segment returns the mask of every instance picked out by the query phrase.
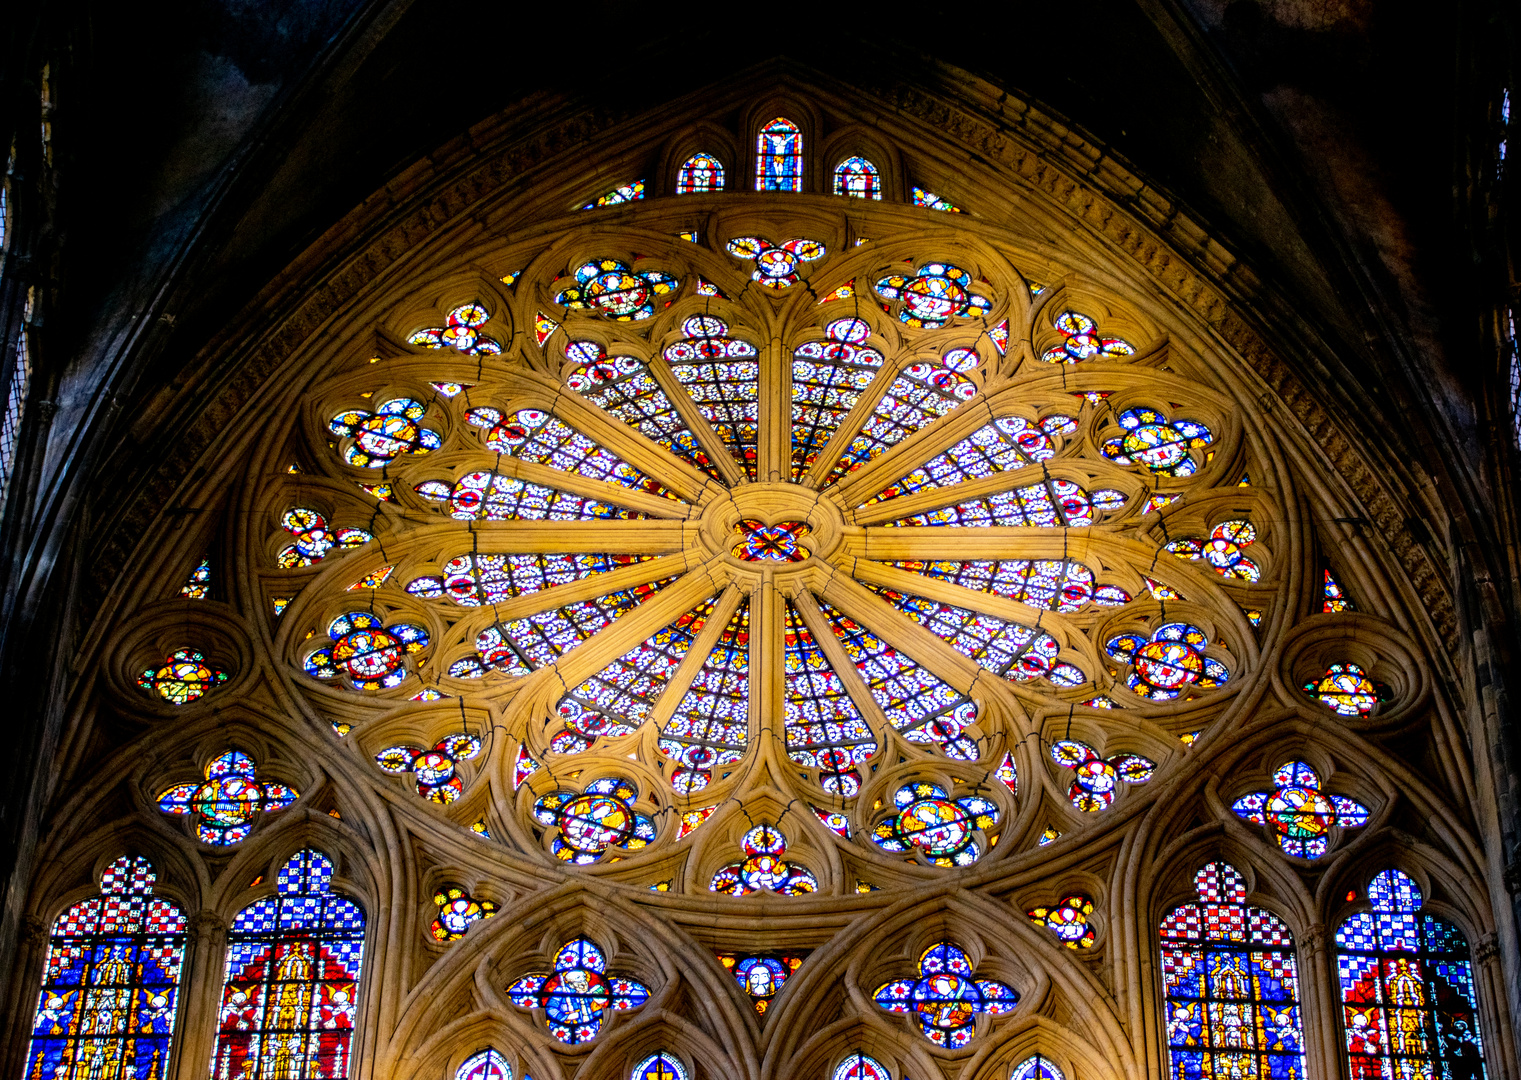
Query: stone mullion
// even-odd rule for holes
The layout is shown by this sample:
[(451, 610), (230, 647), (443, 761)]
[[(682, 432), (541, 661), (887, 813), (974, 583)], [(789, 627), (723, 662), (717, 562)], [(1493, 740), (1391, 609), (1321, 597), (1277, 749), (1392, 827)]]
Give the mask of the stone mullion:
[(182, 1018), (173, 1060), (167, 1072), (160, 1066), (159, 1075), (168, 1080), (200, 1080), (208, 1075), (207, 1071), (215, 1050), (226, 960), (227, 926), (214, 910), (202, 910), (189, 919), (186, 961), (181, 973), (179, 1010)]
[(970, 658), (957, 651), (948, 643), (851, 579), (836, 574), (818, 592), (822, 598), (891, 646), (944, 680), (962, 693), (971, 693), (975, 682), (986, 671)]
[[(485, 521), (457, 524), (471, 528), (449, 530), (466, 542), (456, 555), (475, 551), (485, 554), (652, 554), (681, 553), (692, 546), (695, 523), (677, 520), (628, 521), (615, 520), (588, 520), (584, 521)], [(388, 541), (388, 551), (401, 550), (403, 545)], [(434, 540), (430, 535), (416, 538), (417, 545)]]
[[(857, 508), (846, 513), (847, 521), (865, 526), (888, 522), (937, 509), (941, 507), (992, 496), (1017, 488), (1043, 485), (1048, 477), (1074, 480), (1090, 491), (1095, 485), (1095, 478), (1084, 470), (1076, 469), (1070, 464), (1061, 467), (1053, 474), (1037, 465), (1029, 465), (922, 491)], [(1035, 528), (1040, 526), (1009, 526)]]
[(599, 480), (583, 477), (576, 473), (533, 462), (526, 462), (503, 455), (493, 459), (489, 466), (478, 466), (523, 481), (547, 486), (666, 519), (694, 518), (699, 514), (695, 504), (671, 500), (658, 495)]
[(696, 637), (686, 656), (668, 681), (650, 715), (649, 725), (657, 733), (670, 718), (734, 614), (746, 594), (733, 582), (726, 586), (705, 626)]
[(910, 357), (887, 358), (876, 376), (863, 392), (855, 404), (842, 420), (803, 479), (803, 483), (816, 488), (822, 487), (827, 477), (849, 444), (872, 414), (897, 375), (914, 360)]
[(1339, 1063), (1341, 1052), (1339, 986), (1337, 972), (1328, 951), (1328, 931), (1324, 924), (1316, 923), (1301, 935), (1299, 953), (1304, 962), (1299, 981), (1302, 1029), (1308, 1036), (1305, 1040), (1308, 1075), (1334, 1078), (1340, 1075)]
[(776, 587), (774, 571), (770, 566), (762, 566), (760, 587), (752, 595), (751, 679), (751, 720), (752, 744), (758, 752), (755, 757), (764, 755), (774, 761), (780, 770), (787, 761), (785, 738), (785, 691), (783, 671), (785, 616), (782, 598)]
[(790, 480), (791, 472), (790, 448), (791, 444), (790, 363), (786, 362), (783, 342), (774, 336), (761, 350), (759, 369), (759, 419), (757, 476), (760, 481), (780, 482)]
[[(842, 507), (859, 507), (886, 487), (924, 462), (944, 452), (996, 418), (984, 396), (980, 395), (938, 420), (931, 423), (839, 480), (831, 489), (831, 495)], [(838, 460), (838, 453), (831, 463)]]
[[(483, 626), (499, 621), (504, 623), (578, 602), (597, 598), (613, 592), (632, 588), (667, 577), (687, 573), (697, 563), (699, 556), (691, 554), (677, 554), (635, 564), (605, 573), (591, 575), (583, 579), (525, 594), (494, 604), (486, 604), (470, 609), (449, 607), (457, 623), (479, 623)], [(491, 616), (481, 622), (482, 613)]]
[(573, 392), (562, 391), (546, 408), (560, 416), (565, 422), (585, 434), (649, 476), (690, 502), (697, 503), (712, 493), (716, 487), (711, 477), (628, 425), (604, 412)]
[(858, 709), (873, 727), (879, 749), (885, 740), (885, 733), (893, 728), (881, 707), (872, 695), (861, 672), (851, 659), (831, 627), (813, 595), (806, 591), (799, 591), (792, 599), (804, 623), (813, 634), (826, 659), (835, 670), (847, 692)]
[(552, 665), (567, 689), (585, 680), (659, 630), (719, 591), (724, 586), (721, 576), (699, 572), (688, 575), (616, 620), (564, 655)]
[(732, 487), (744, 481), (745, 477), (742, 467), (714, 431), (663, 358), (655, 357), (649, 361), (648, 366), (652, 376), (672, 403), (681, 419), (694, 436), (722, 476), (725, 484)]

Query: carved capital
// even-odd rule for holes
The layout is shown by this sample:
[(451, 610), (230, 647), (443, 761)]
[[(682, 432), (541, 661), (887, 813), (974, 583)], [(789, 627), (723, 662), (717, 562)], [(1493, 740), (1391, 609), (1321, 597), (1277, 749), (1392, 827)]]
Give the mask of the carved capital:
[(190, 922), (191, 929), (197, 942), (217, 945), (225, 934), (226, 929), (222, 919), (217, 913), (208, 909), (203, 909), (191, 917)]
[(1303, 946), (1311, 952), (1317, 954), (1325, 952), (1327, 941), (1327, 926), (1323, 923), (1317, 923), (1308, 927), (1302, 938)]

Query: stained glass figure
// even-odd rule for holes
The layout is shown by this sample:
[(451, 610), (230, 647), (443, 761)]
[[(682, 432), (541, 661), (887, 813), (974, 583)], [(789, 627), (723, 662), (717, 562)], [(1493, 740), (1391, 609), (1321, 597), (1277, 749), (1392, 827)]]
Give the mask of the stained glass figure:
[(228, 673), (210, 663), (200, 651), (189, 648), (181, 648), (169, 654), (160, 666), (143, 669), (136, 682), (141, 689), (173, 705), (183, 705), (195, 702), (229, 678)]
[(829, 474), (825, 484), (834, 482), (977, 395), (977, 384), (963, 373), (976, 367), (980, 359), (975, 351), (957, 348), (946, 352), (939, 364), (920, 362), (905, 367), (883, 393), (872, 413)]
[(1261, 571), (1258, 564), (1244, 554), (1243, 549), (1254, 544), (1257, 535), (1255, 527), (1243, 519), (1233, 519), (1216, 524), (1207, 539), (1183, 538), (1166, 544), (1164, 550), (1186, 560), (1204, 561), (1223, 577), (1253, 583), (1260, 579)]
[(572, 311), (588, 311), (620, 321), (640, 321), (653, 317), (656, 302), (669, 307), (680, 281), (670, 274), (655, 270), (636, 271), (626, 263), (614, 258), (603, 258), (579, 265), (574, 272), (575, 284), (557, 294), (554, 302)]
[(477, 900), (461, 887), (456, 885), (447, 885), (435, 892), (432, 899), (438, 910), (437, 916), (430, 925), (430, 932), (435, 941), (452, 942), (462, 939), (472, 923), (492, 917), (497, 913), (498, 905), (488, 900)]
[(307, 507), (294, 507), (281, 516), (281, 527), (295, 539), (293, 543), (283, 548), (277, 556), (276, 563), (282, 570), (314, 565), (335, 549), (347, 549), (361, 546), (374, 538), (368, 531), (351, 527), (330, 531), (326, 517), (317, 510)]
[(458, 606), (469, 608), (494, 605), (517, 596), (530, 594), (645, 561), (653, 556), (593, 554), (490, 554), (468, 553), (449, 560), (439, 574), (415, 577), (406, 586), (406, 593), (425, 599), (446, 598)]
[(210, 593), (212, 573), (209, 555), (203, 558), (193, 570), (180, 590), (180, 595), (184, 598), (194, 600), (202, 600), (207, 598)]
[(832, 631), (856, 667), (888, 721), (910, 742), (939, 745), (947, 756), (961, 760), (975, 760), (979, 752), (975, 742), (963, 734), (977, 718), (977, 707), (972, 700), (827, 603), (820, 604)]
[(983, 667), (1012, 681), (1026, 681), (1055, 675), (1058, 680), (1076, 678), (1078, 683), (1085, 681), (1082, 673), (1074, 665), (1057, 663), (1059, 647), (1055, 639), (1044, 631), (962, 608), (876, 586), (867, 586), (898, 609)]
[(895, 314), (901, 323), (914, 328), (940, 328), (954, 318), (964, 318), (986, 314), (991, 308), (991, 300), (971, 290), (972, 275), (962, 268), (946, 263), (930, 262), (918, 266), (912, 275), (900, 273), (887, 276), (875, 282), (875, 290), (885, 303), (883, 309)]
[(479, 678), (491, 669), (517, 678), (551, 663), (625, 614), (676, 579), (672, 577), (632, 588), (617, 591), (592, 600), (580, 601), (506, 622), (496, 622), (482, 630), (475, 639), (476, 654), (451, 664), (449, 675), (462, 678)]
[(1042, 482), (906, 516), (886, 524), (898, 527), (955, 525), (969, 527), (1031, 527), (1052, 528), (1085, 527), (1096, 523), (1102, 514), (1122, 508), (1126, 500), (1124, 493), (1114, 489), (1101, 489), (1090, 492), (1076, 482), (1047, 476)]
[(778, 116), (764, 125), (757, 136), (756, 190), (760, 192), (800, 192), (802, 188), (803, 150), (803, 136), (798, 124)]
[(877, 752), (876, 738), (792, 602), (786, 603), (783, 661), (785, 732), (789, 757), (799, 765), (820, 770), (819, 782), (826, 791), (848, 797), (858, 794), (861, 782), (857, 766)]
[(446, 326), (418, 330), (408, 337), (408, 343), (431, 349), (453, 348), (465, 353), (479, 356), (500, 354), (503, 348), (498, 341), (481, 333), (480, 329), (491, 317), (487, 308), (479, 302), (471, 302), (454, 309), (449, 313)]
[(565, 376), (567, 386), (590, 402), (683, 459), (691, 462), (716, 480), (723, 478), (643, 360), (628, 356), (607, 356), (601, 345), (588, 341), (576, 341), (567, 346), (566, 357), (575, 365)]
[(1170, 1075), (1192, 1079), (1235, 1076), (1277, 1080), (1298, 1080), (1306, 1075), (1296, 962), (1292, 936), (1287, 926), (1271, 912), (1246, 905), (1246, 885), (1238, 871), (1221, 861), (1207, 865), (1194, 877), (1198, 900), (1175, 907), (1161, 922), (1163, 982), (1166, 994), (1166, 1027), (1171, 1060)]
[(785, 835), (774, 825), (762, 824), (747, 831), (740, 841), (745, 856), (743, 860), (723, 866), (713, 877), (709, 887), (712, 892), (742, 896), (761, 891), (769, 891), (787, 896), (802, 895), (817, 892), (818, 882), (814, 874), (802, 865), (783, 859), (788, 845)]
[(751, 999), (758, 1013), (764, 1015), (789, 978), (802, 965), (804, 957), (796, 955), (775, 955), (757, 956), (732, 953), (718, 953), (718, 958), (725, 968), (734, 976), (740, 987)]
[(111, 863), (101, 877), (101, 892), (71, 906), (56, 919), (49, 934), (41, 985), (24, 1076), (64, 1080), (102, 1078), (113, 1080), (156, 1080), (170, 1073), (170, 1056), (186, 937), (186, 917), (173, 902), (153, 894), (156, 876), (148, 860), (137, 856), (122, 856)]
[(1091, 899), (1081, 894), (1074, 894), (1064, 898), (1055, 906), (1039, 906), (1031, 909), (1026, 913), (1033, 922), (1050, 930), (1060, 940), (1073, 950), (1091, 948), (1095, 940), (1095, 931), (1088, 920), (1095, 907)]
[(1075, 363), (1092, 358), (1111, 359), (1134, 354), (1135, 348), (1124, 339), (1103, 337), (1097, 333), (1097, 323), (1089, 316), (1070, 310), (1056, 316), (1052, 323), (1063, 338), (1061, 343), (1046, 350), (1041, 356), (1044, 361), (1054, 363)]
[(749, 599), (742, 600), (659, 736), (659, 749), (676, 764), (671, 777), (672, 788), (683, 795), (698, 791), (710, 784), (713, 770), (740, 761), (749, 742)]
[(607, 974), (607, 959), (602, 950), (588, 938), (576, 938), (567, 942), (554, 957), (552, 973), (532, 974), (519, 979), (508, 987), (508, 995), (516, 1007), (544, 1011), (544, 1021), (550, 1036), (567, 1045), (576, 1045), (598, 1037), (611, 1012), (637, 1009), (647, 1001), (650, 992), (645, 985), (632, 979)]
[(1219, 661), (1205, 656), (1203, 651), (1208, 643), (1207, 635), (1198, 627), (1182, 622), (1171, 622), (1158, 627), (1149, 637), (1136, 632), (1112, 637), (1105, 645), (1105, 652), (1115, 661), (1132, 665), (1125, 684), (1140, 697), (1154, 701), (1173, 700), (1189, 688), (1212, 689), (1225, 684), (1229, 678), (1229, 671)]
[(1072, 560), (899, 560), (888, 565), (955, 584), (963, 588), (1005, 597), (1034, 607), (1066, 612), (1078, 611), (1090, 602), (1106, 607), (1121, 606), (1131, 601), (1129, 593), (1114, 584), (1096, 584), (1093, 571), (1082, 563)]
[(456, 732), (443, 737), (430, 749), (405, 744), (388, 747), (377, 754), (374, 759), (381, 770), (393, 775), (412, 773), (418, 794), (441, 805), (452, 803), (462, 792), (464, 783), (458, 772), (458, 763), (475, 758), (481, 750), (481, 739), (467, 732)]
[(536, 463), (586, 479), (597, 480), (675, 500), (676, 495), (551, 413), (536, 409), (524, 409), (508, 414), (492, 407), (477, 407), (465, 412), (466, 423), (485, 430), (483, 441), (488, 450), (520, 461)]
[(554, 831), (550, 849), (558, 859), (578, 866), (597, 862), (608, 850), (633, 851), (642, 848), (655, 838), (657, 828), (649, 817), (634, 810), (632, 805), (640, 793), (637, 784), (623, 777), (611, 776), (591, 781), (581, 794), (565, 788), (537, 799), (532, 812), (536, 822)]
[(457, 520), (505, 521), (510, 520), (638, 520), (648, 518), (646, 514), (600, 500), (563, 491), (491, 471), (476, 471), (465, 474), (452, 484), (441, 480), (430, 480), (416, 485), (415, 490), (422, 498), (442, 503), (449, 516)]
[(1352, 663), (1330, 664), (1322, 678), (1308, 680), (1302, 688), (1333, 712), (1350, 717), (1364, 717), (1373, 714), (1380, 705), (1392, 698), (1392, 692), (1386, 684), (1372, 680), (1362, 668)]
[(556, 708), (566, 727), (551, 739), (550, 751), (562, 754), (575, 754), (590, 749), (599, 736), (618, 737), (631, 735), (648, 719), (664, 689), (713, 611), (714, 601), (706, 600), (616, 659), (560, 698)]
[(1147, 782), (1154, 774), (1156, 766), (1151, 760), (1136, 754), (1118, 754), (1104, 760), (1092, 746), (1076, 740), (1064, 739), (1053, 742), (1050, 752), (1053, 760), (1059, 765), (1073, 770), (1075, 775), (1068, 790), (1069, 801), (1081, 812), (1101, 812), (1113, 803), (1120, 780), (1134, 784)]
[(1052, 1060), (1044, 1056), (1038, 1054), (1020, 1062), (1011, 1073), (1010, 1080), (1066, 1080), (1065, 1074)]
[(1323, 569), (1323, 597), (1322, 612), (1327, 613), (1337, 613), (1356, 610), (1356, 606), (1344, 591), (1330, 569)]
[(892, 1075), (889, 1069), (873, 1058), (857, 1050), (848, 1056), (837, 1065), (831, 1075), (831, 1080), (892, 1080)]
[(1206, 426), (1196, 421), (1185, 419), (1170, 420), (1163, 411), (1148, 407), (1126, 409), (1117, 419), (1125, 435), (1104, 441), (1100, 449), (1105, 458), (1123, 465), (1138, 464), (1157, 474), (1181, 477), (1191, 475), (1197, 471), (1198, 463), (1189, 451), (1209, 446), (1213, 440), (1212, 434)]
[(744, 561), (757, 562), (800, 562), (810, 557), (810, 550), (802, 546), (801, 542), (811, 530), (805, 522), (785, 521), (773, 525), (751, 519), (743, 519), (735, 527), (740, 539), (731, 550), (732, 555)]
[(687, 318), (682, 325), (683, 339), (665, 348), (663, 355), (676, 379), (680, 382), (718, 438), (737, 460), (750, 480), (756, 480), (756, 450), (759, 417), (758, 388), (759, 373), (758, 350), (748, 342), (729, 337), (729, 325), (708, 314)]
[(1372, 878), (1367, 891), (1372, 911), (1353, 914), (1337, 930), (1337, 963), (1349, 1075), (1356, 1080), (1380, 1080), (1385, 1077), (1455, 1080), (1482, 1080), (1485, 1074), (1471, 953), (1461, 930), (1439, 916), (1421, 912), (1423, 897), (1419, 886), (1406, 874), (1391, 868)]
[(259, 814), (279, 811), (292, 804), (299, 797), (296, 790), (281, 784), (256, 779), (254, 759), (240, 750), (229, 750), (207, 763), (202, 782), (175, 785), (158, 796), (158, 807), (164, 813), (191, 816), (195, 822), (198, 837), (202, 842), (219, 846), (233, 845), (247, 839)]
[(851, 156), (838, 164), (833, 171), (833, 194), (875, 200), (882, 200), (882, 187), (879, 169), (871, 161), (859, 156)]
[(643, 1059), (631, 1070), (629, 1080), (688, 1080), (687, 1070), (675, 1055), (667, 1051), (661, 1051)]
[(404, 455), (422, 455), (439, 449), (443, 442), (439, 433), (418, 423), (428, 410), (423, 403), (410, 398), (395, 398), (382, 403), (373, 413), (360, 409), (352, 409), (335, 415), (329, 422), (330, 431), (345, 440), (342, 450), (342, 458), (348, 465), (364, 468), (383, 468)]
[(973, 965), (966, 953), (950, 941), (942, 941), (924, 951), (918, 959), (918, 978), (893, 980), (880, 986), (873, 995), (876, 1005), (889, 1012), (913, 1015), (926, 1039), (942, 1047), (959, 1048), (968, 1044), (975, 1035), (976, 1015), (983, 1014), (996, 1015), (1012, 1011), (1020, 998), (1016, 991), (998, 980), (973, 978)]
[(922, 188), (915, 186), (912, 189), (912, 197), (914, 205), (941, 211), (955, 213), (963, 212), (960, 208), (949, 201)]
[(345, 679), (359, 690), (387, 689), (400, 685), (406, 678), (405, 657), (427, 648), (430, 639), (427, 630), (417, 624), (401, 622), (382, 627), (382, 620), (376, 613), (355, 611), (340, 615), (330, 623), (327, 631), (332, 644), (308, 655), (304, 663), (306, 673), (315, 678), (326, 680)]
[(505, 1056), (493, 1048), (487, 1048), (472, 1055), (461, 1064), (454, 1074), (454, 1080), (513, 1080), (513, 1072)]
[(1018, 469), (1048, 460), (1056, 454), (1056, 442), (1036, 424), (1020, 416), (999, 419), (979, 429), (943, 453), (929, 460), (868, 501), (873, 503), (933, 488), (952, 487), (1006, 471)]
[(879, 847), (888, 852), (916, 852), (931, 866), (968, 866), (980, 859), (984, 849), (975, 833), (990, 831), (1000, 820), (999, 810), (991, 800), (973, 794), (954, 800), (942, 786), (929, 781), (918, 781), (901, 785), (894, 794), (894, 808), (887, 817), (872, 829), (872, 838)]
[(729, 241), (725, 247), (728, 252), (738, 259), (756, 262), (751, 279), (772, 289), (784, 289), (801, 281), (801, 264), (819, 260), (827, 253), (823, 242), (800, 238), (790, 239), (778, 245), (757, 237), (740, 237)]
[(322, 853), (307, 848), (293, 856), (279, 871), (275, 895), (244, 908), (234, 920), (228, 935), (227, 960), (216, 1047), (210, 1069), (211, 1076), (275, 1080), (297, 1077), (307, 1080), (342, 1080), (350, 1075), (350, 1053), (364, 949), (365, 914), (358, 904), (332, 890), (333, 863)]
[(806, 342), (795, 351), (792, 366), (792, 480), (800, 483), (844, 419), (876, 376), (884, 361), (883, 353), (865, 344), (871, 332), (870, 325), (858, 318), (843, 318), (829, 323), (825, 330), (827, 340)]
[(623, 204), (636, 201), (642, 201), (646, 195), (646, 183), (643, 179), (621, 185), (602, 195), (591, 203), (585, 205), (581, 209), (592, 209)]
[(1368, 809), (1351, 798), (1323, 793), (1321, 779), (1312, 767), (1301, 761), (1288, 761), (1278, 767), (1272, 775), (1274, 790), (1249, 794), (1235, 801), (1231, 809), (1240, 817), (1254, 824), (1270, 826), (1276, 835), (1279, 846), (1288, 855), (1309, 859), (1320, 858), (1328, 849), (1330, 828), (1357, 828), (1367, 823)]
[(705, 193), (723, 190), (724, 184), (725, 166), (714, 156), (704, 152), (699, 152), (686, 159), (677, 171), (675, 194)]

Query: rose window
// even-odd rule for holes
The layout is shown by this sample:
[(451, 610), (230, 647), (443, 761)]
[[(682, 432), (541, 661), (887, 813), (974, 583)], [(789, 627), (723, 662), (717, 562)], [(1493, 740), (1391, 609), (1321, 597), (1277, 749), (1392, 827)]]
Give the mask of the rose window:
[[(269, 551), (310, 585), (280, 616), (313, 693), (392, 709), (371, 735), (347, 714), (334, 724), (437, 813), (565, 871), (622, 876), (685, 891), (794, 895), (874, 884), (873, 866), (916, 875), (949, 874), (1037, 846), (1042, 831), (1065, 835), (1173, 762), (1255, 663), (1254, 630), (1274, 582), (1280, 513), (1272, 489), (1240, 486), (1250, 447), (1200, 381), (1149, 362), (1166, 330), (1113, 301), (1034, 291), (1002, 256), (907, 246), (891, 261), (822, 228), (755, 220), (739, 231), (602, 234), (594, 246), (530, 254), (441, 302), (391, 336), (410, 352), (357, 361), (307, 411), (313, 464), (334, 492), (317, 502), (311, 477), (292, 477)], [(1058, 828), (1047, 814), (1027, 837), (1020, 801), (1039, 798), (1056, 744)], [(1110, 724), (1134, 732), (1144, 719), (1141, 744), (1099, 752)], [(1084, 720), (1084, 742), (1043, 727), (1047, 717)], [(821, 844), (848, 849), (855, 874), (843, 880)], [(1233, 509), (1206, 517), (1203, 509), (1217, 487)], [(704, 851), (685, 869), (659, 860)], [(748, 805), (763, 790), (775, 808)]]

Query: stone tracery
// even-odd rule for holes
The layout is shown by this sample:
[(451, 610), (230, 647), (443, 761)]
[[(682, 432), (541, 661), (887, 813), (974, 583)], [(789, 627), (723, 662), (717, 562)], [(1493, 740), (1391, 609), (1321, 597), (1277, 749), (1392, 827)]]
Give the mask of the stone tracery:
[[(335, 501), (323, 520), (370, 525), (344, 559), (285, 566), (263, 554), (237, 564), (256, 593), (293, 598), (263, 644), (302, 710), (329, 721), (374, 762), (359, 782), (389, 793), (382, 769), (413, 790), (402, 816), (434, 861), (455, 841), (480, 863), (512, 865), (516, 888), (595, 877), (611, 889), (702, 895), (733, 854), (738, 813), (787, 830), (787, 861), (817, 886), (773, 891), (846, 897), (868, 882), (890, 896), (937, 882), (950, 894), (1028, 871), (1052, 833), (1067, 851), (1158, 806), (1142, 780), (1181, 777), (1242, 695), (1275, 676), (1260, 665), (1304, 582), (1279, 556), (1307, 543), (1292, 484), (1258, 418), (1242, 422), (1232, 382), (1198, 346), (1165, 342), (1169, 328), (1017, 238), (962, 234), (954, 222), (812, 204), (796, 216), (749, 197), (750, 224), (683, 240), (674, 212), (653, 201), (631, 208), (588, 249), (573, 225), (531, 250), (482, 252), (481, 265), (514, 279), (510, 297), (457, 281), (419, 336), (380, 359), (332, 348), (314, 362), (292, 447), (302, 471), (280, 475), (257, 498), (288, 509), (316, 488)], [(981, 834), (930, 848), (911, 836), (895, 850), (875, 839), (904, 788), (980, 819)], [(817, 255), (763, 267), (764, 248), (737, 267), (728, 240), (756, 236), (820, 236)], [(890, 1042), (873, 1057), (832, 1057), (830, 1067), (901, 1077), (910, 1050)], [(1021, 973), (1027, 1001), (1044, 978), (1075, 999), (1096, 968)], [(476, 926), (456, 949), (504, 949), (509, 919)], [(1063, 746), (1082, 746), (1096, 765), (1083, 806)], [(805, 1023), (785, 994), (765, 1013), (774, 1030)], [(1129, 1067), (1065, 1060), (1065, 1076), (1124, 1075)], [(1029, 1048), (999, 1068), (1064, 1074)], [(502, 1044), (529, 1039), (522, 1025), (497, 1017)], [(396, 571), (358, 595), (349, 586), (385, 565)], [(805, 961), (788, 984), (817, 1001)], [(290, 529), (259, 537), (249, 550), (289, 544)], [(505, 329), (552, 322), (543, 342)], [(848, 280), (861, 289), (843, 300), (818, 301)], [(822, 368), (855, 348), (847, 377)], [(462, 703), (490, 714), (470, 731)], [(1053, 284), (1032, 296), (1027, 274)], [(1413, 682), (1394, 710), (1418, 700)], [(451, 979), (449, 959), (428, 978)]]

